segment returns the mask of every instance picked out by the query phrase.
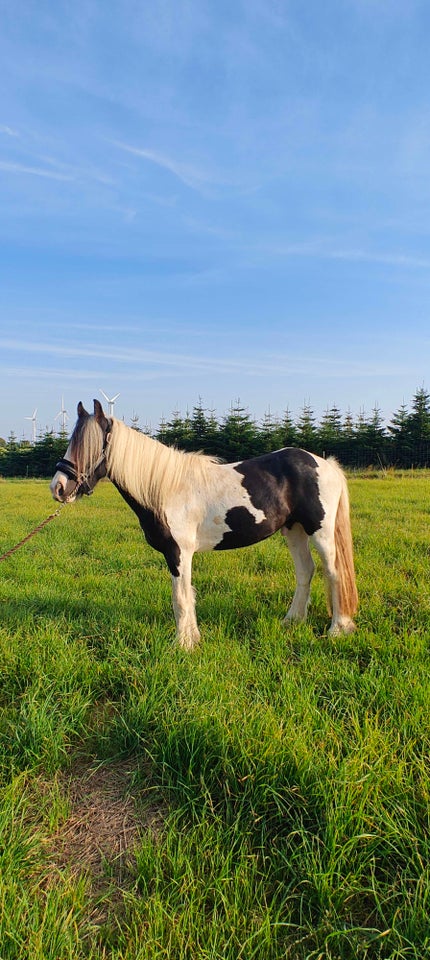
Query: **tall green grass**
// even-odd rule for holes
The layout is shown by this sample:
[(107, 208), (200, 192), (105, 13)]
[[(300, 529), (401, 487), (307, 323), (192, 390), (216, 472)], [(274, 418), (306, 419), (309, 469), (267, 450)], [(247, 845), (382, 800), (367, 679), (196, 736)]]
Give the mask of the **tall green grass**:
[[(285, 630), (281, 622), (294, 586), (292, 563), (281, 536), (244, 551), (196, 556), (194, 577), (203, 645), (188, 655), (175, 645), (169, 574), (161, 557), (145, 545), (134, 517), (109, 484), (101, 484), (92, 499), (64, 509), (56, 520), (0, 566), (0, 960), (76, 960), (114, 957), (118, 960), (350, 960), (421, 960), (430, 955), (429, 850), (429, 774), (430, 504), (428, 475), (384, 475), (372, 479), (353, 477), (350, 486), (360, 604), (357, 634), (330, 640), (322, 577), (315, 575), (309, 623)], [(126, 756), (133, 762), (132, 789), (141, 836), (121, 882), (107, 862), (105, 883), (94, 885), (90, 872), (66, 864), (53, 871), (49, 844), (67, 825), (71, 807), (61, 784), (83, 761), (108, 767)], [(46, 483), (0, 483), (2, 553), (52, 510)], [(160, 809), (160, 829), (149, 829), (146, 808)]]

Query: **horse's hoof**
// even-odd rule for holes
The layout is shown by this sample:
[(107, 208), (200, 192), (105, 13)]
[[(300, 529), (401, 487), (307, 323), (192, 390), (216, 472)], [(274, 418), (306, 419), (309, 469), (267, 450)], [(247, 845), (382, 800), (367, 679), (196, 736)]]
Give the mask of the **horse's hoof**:
[(356, 629), (356, 625), (352, 619), (347, 618), (343, 621), (334, 624), (331, 626), (328, 632), (330, 636), (334, 637), (344, 635), (352, 634)]
[(178, 638), (180, 648), (189, 652), (195, 649), (199, 646), (200, 642), (200, 633), (191, 636), (189, 635), (185, 636), (183, 635)]
[(291, 615), (287, 614), (282, 621), (282, 625), (287, 628), (289, 628), (298, 624), (305, 622), (306, 618), (305, 616), (299, 616)]

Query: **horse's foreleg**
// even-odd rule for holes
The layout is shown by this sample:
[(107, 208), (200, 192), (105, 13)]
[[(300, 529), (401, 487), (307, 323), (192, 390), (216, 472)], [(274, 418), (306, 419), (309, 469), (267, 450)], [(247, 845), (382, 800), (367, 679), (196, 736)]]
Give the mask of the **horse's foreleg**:
[(296, 588), (291, 605), (284, 619), (284, 623), (305, 620), (310, 596), (310, 586), (315, 567), (310, 551), (308, 535), (300, 524), (296, 524), (290, 529), (283, 527), (282, 532), (286, 540), (293, 559), (296, 577)]
[(201, 638), (197, 623), (195, 609), (195, 595), (191, 580), (192, 568), (192, 552), (185, 552), (181, 549), (181, 558), (177, 576), (172, 575), (172, 584), (173, 606), (176, 624), (177, 638), (181, 647), (190, 650), (196, 646)]

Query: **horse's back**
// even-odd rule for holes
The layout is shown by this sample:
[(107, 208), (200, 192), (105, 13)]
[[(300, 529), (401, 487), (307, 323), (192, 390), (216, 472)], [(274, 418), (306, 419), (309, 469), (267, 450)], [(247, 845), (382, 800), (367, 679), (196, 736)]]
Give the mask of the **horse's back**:
[(321, 499), (319, 483), (320, 472), (326, 461), (300, 448), (286, 447), (237, 464), (233, 467), (242, 477), (242, 484), (246, 489), (254, 506), (275, 520), (277, 529), (285, 525), (289, 529), (296, 523), (301, 523), (308, 534), (314, 533), (321, 525), (325, 512)]

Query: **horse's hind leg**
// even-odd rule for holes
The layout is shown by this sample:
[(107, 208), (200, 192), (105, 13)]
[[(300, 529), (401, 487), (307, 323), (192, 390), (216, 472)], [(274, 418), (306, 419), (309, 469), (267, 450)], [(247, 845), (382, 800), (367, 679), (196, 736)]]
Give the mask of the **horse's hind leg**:
[(324, 522), (322, 528), (312, 535), (313, 543), (321, 559), (325, 578), (328, 607), (332, 617), (329, 634), (335, 636), (344, 633), (352, 633), (355, 629), (355, 625), (350, 615), (342, 610), (340, 586), (339, 581), (339, 573), (336, 566), (336, 546), (334, 532)]
[(284, 527), (282, 533), (286, 540), (293, 559), (296, 577), (296, 587), (292, 602), (283, 623), (305, 620), (310, 596), (310, 586), (315, 567), (310, 551), (309, 538), (301, 524), (296, 523), (291, 529)]
[(173, 606), (175, 617), (178, 643), (185, 649), (191, 650), (197, 645), (200, 639), (200, 634), (197, 623), (195, 609), (195, 595), (191, 580), (193, 552), (186, 552), (181, 549), (181, 556), (178, 576), (172, 575), (172, 584)]

